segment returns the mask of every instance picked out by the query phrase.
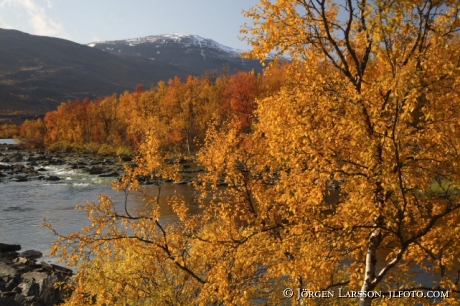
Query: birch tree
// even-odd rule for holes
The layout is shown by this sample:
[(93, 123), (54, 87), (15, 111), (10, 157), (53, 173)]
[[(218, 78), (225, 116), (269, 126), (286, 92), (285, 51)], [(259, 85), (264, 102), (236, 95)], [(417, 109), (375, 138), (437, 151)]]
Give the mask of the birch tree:
[[(62, 237), (52, 248), (70, 263), (79, 267), (75, 293), (69, 301), (69, 305), (157, 305), (161, 304), (232, 305), (288, 304), (329, 305), (431, 305), (434, 300), (417, 295), (407, 299), (389, 299), (391, 292), (416, 290), (424, 295), (433, 289), (445, 293), (439, 305), (458, 305), (460, 270), (460, 201), (458, 185), (460, 181), (460, 83), (459, 3), (455, 1), (353, 1), (263, 0), (245, 14), (254, 21), (243, 29), (253, 49), (249, 55), (264, 60), (273, 52), (290, 57), (293, 62), (283, 68), (283, 80), (273, 92), (265, 91), (264, 98), (255, 102), (251, 132), (243, 132), (237, 125), (210, 124), (205, 142), (196, 159), (207, 170), (198, 177), (196, 198), (192, 204), (177, 198), (168, 202), (178, 219), (168, 225), (162, 218), (158, 202), (153, 197), (147, 212), (134, 213), (126, 201), (123, 210), (117, 210), (109, 198), (102, 197), (100, 203), (87, 203), (86, 209), (92, 225), (81, 232)], [(127, 191), (143, 190), (136, 180), (137, 176), (153, 175), (158, 179), (174, 173), (166, 170), (154, 130), (142, 145), (135, 169), (129, 169), (116, 188)], [(314, 296), (307, 300), (285, 293), (310, 292), (335, 292), (334, 298), (324, 300)], [(421, 272), (434, 276), (428, 282), (416, 277)], [(267, 68), (263, 75), (271, 76), (281, 67)], [(191, 204), (200, 206), (199, 214), (192, 213)], [(340, 293), (356, 293), (343, 299), (338, 298)], [(379, 292), (381, 298), (373, 299), (370, 292)]]
[[(244, 29), (253, 48), (250, 55), (264, 60), (271, 51), (289, 56), (300, 63), (301, 80), (289, 90), (284, 90), (260, 103), (260, 129), (268, 139), (277, 143), (269, 146), (275, 150), (269, 153), (290, 170), (289, 177), (300, 175), (304, 193), (296, 198), (298, 218), (308, 218), (325, 248), (336, 245), (332, 262), (344, 258), (351, 258), (363, 276), (352, 274), (351, 283), (362, 282), (361, 291), (366, 292), (377, 289), (391, 290), (390, 280), (395, 277), (394, 271), (409, 271), (410, 265), (420, 265), (434, 273), (440, 273), (441, 280), (435, 287), (456, 291), (458, 282), (447, 279), (446, 269), (458, 269), (456, 236), (459, 201), (457, 195), (459, 110), (458, 81), (459, 55), (458, 51), (459, 3), (455, 1), (307, 1), (264, 1), (245, 13), (255, 24)], [(330, 208), (328, 217), (321, 217), (321, 189), (332, 181), (340, 182), (340, 200)], [(377, 269), (377, 252), (384, 248), (391, 250), (382, 267)], [(361, 297), (360, 305), (370, 305), (372, 299)], [(408, 284), (398, 287), (408, 290), (421, 286)], [(430, 269), (425, 260), (434, 263)]]

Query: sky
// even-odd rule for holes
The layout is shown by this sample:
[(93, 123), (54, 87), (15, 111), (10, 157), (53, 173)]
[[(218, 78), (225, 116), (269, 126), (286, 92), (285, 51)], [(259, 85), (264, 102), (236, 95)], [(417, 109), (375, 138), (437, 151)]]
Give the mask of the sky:
[(260, 2), (256, 0), (90, 0), (0, 0), (0, 28), (17, 30), (31, 34), (63, 38), (82, 44), (99, 41), (124, 39), (171, 33), (191, 34), (209, 38), (229, 47), (245, 50), (249, 49), (247, 43), (239, 39), (242, 35), (238, 32), (244, 23), (250, 23), (250, 19), (245, 18), (241, 12)]

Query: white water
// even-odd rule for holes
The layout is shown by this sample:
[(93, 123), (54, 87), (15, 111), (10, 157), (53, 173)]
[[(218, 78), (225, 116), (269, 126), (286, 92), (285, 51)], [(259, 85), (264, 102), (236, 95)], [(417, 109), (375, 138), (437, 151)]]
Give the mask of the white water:
[[(47, 254), (52, 241), (58, 238), (46, 228), (42, 227), (44, 217), (52, 223), (59, 233), (64, 235), (79, 231), (82, 227), (87, 226), (89, 222), (84, 211), (74, 209), (78, 205), (83, 205), (87, 201), (98, 202), (98, 195), (107, 194), (111, 197), (116, 208), (122, 210), (125, 194), (114, 191), (108, 184), (114, 178), (102, 178), (95, 175), (91, 175), (81, 170), (75, 170), (63, 165), (64, 166), (48, 166), (44, 168), (48, 171), (40, 173), (46, 176), (53, 175), (60, 177), (60, 181), (50, 181), (32, 180), (24, 182), (18, 182), (12, 181), (0, 182), (0, 243), (20, 244), (23, 250), (35, 249)], [(166, 204), (167, 198), (175, 194), (179, 188), (182, 195), (191, 197), (193, 190), (189, 185), (166, 185), (162, 187), (161, 205), (162, 220), (167, 221), (175, 218), (170, 206)], [(140, 194), (134, 193), (128, 197), (130, 213), (147, 209)], [(52, 258), (45, 254), (43, 261), (57, 262), (57, 258)], [(149, 186), (153, 195), (155, 186)]]

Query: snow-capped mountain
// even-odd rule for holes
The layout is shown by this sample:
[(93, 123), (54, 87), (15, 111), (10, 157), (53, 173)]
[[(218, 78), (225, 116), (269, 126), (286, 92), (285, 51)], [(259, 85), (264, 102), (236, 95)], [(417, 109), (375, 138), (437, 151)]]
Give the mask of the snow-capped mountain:
[(54, 109), (62, 102), (76, 99), (93, 98), (134, 89), (137, 84), (143, 84), (147, 89), (161, 81), (178, 76), (184, 79), (189, 75), (201, 76), (208, 70), (220, 70), (227, 66), (226, 72), (233, 73), (237, 70), (262, 70), (259, 62), (239, 58), (240, 51), (226, 47), (212, 40), (193, 35), (168, 34), (116, 41), (101, 42), (84, 45), (58, 38), (32, 35), (14, 30), (0, 29), (0, 120), (4, 118), (2, 114), (20, 113), (32, 116), (39, 115)]
[(203, 73), (207, 70), (218, 70), (225, 66), (233, 70), (261, 70), (261, 66), (259, 62), (254, 60), (249, 60), (241, 58), (242, 51), (225, 46), (213, 40), (194, 35), (178, 34), (173, 34), (155, 35), (144, 37), (121, 40), (96, 42), (87, 45), (107, 52), (121, 56), (136, 57), (141, 57), (154, 61), (167, 63), (176, 66), (189, 72), (194, 75), (199, 75)]
[[(197, 35), (192, 35), (173, 33), (172, 34), (156, 35), (151, 35), (151, 36), (135, 38), (123, 40), (96, 42), (88, 44), (88, 46), (93, 47), (101, 44), (112, 45), (127, 45), (132, 47), (134, 46), (150, 44), (155, 48), (160, 48), (168, 44), (175, 44), (177, 47), (190, 49), (194, 47), (198, 47), (202, 50), (209, 49), (216, 49), (221, 51), (230, 56), (239, 57), (242, 51), (237, 49), (231, 48), (223, 45), (211, 39), (204, 38)], [(106, 47), (107, 50), (113, 51), (113, 48)]]
[(172, 65), (162, 62), (154, 61), (139, 57), (121, 57), (67, 40), (50, 37), (32, 35), (15, 30), (0, 29), (0, 120), (7, 117), (1, 117), (6, 113), (26, 113), (33, 117), (54, 109), (62, 102), (75, 99), (94, 98), (134, 89), (137, 84), (143, 84), (147, 89), (161, 81), (177, 76), (184, 78), (191, 73)]

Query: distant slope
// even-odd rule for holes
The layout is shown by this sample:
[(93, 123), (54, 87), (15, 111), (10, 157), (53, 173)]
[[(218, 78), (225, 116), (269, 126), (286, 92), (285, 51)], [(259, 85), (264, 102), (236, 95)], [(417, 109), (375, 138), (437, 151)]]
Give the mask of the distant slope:
[(167, 80), (175, 76), (184, 77), (188, 75), (201, 75), (208, 70), (221, 70), (225, 65), (230, 73), (240, 70), (248, 71), (254, 69), (261, 71), (262, 67), (259, 62), (240, 58), (240, 52), (222, 45), (212, 40), (193, 35), (168, 34), (116, 41), (100, 42), (84, 45), (61, 39), (27, 34), (19, 31), (0, 29), (0, 124), (7, 118), (23, 118), (24, 113), (30, 117), (43, 114), (54, 109), (63, 101), (108, 95), (134, 89), (137, 84), (143, 84), (147, 89), (161, 80)]
[(228, 68), (231, 73), (240, 70), (248, 71), (254, 69), (261, 72), (262, 66), (258, 61), (245, 59), (241, 58), (241, 51), (224, 46), (213, 40), (200, 37), (196, 35), (174, 34), (165, 34), (163, 35), (155, 35), (138, 38), (113, 41), (94, 42), (87, 45), (118, 56), (149, 59), (150, 61), (158, 63), (170, 64), (184, 70), (193, 75), (202, 75), (205, 71), (221, 69), (224, 66)]
[(186, 76), (188, 72), (173, 65), (163, 62), (150, 60), (139, 57), (119, 57), (90, 47), (65, 40), (56, 38), (31, 35), (14, 30), (8, 30), (0, 29), (0, 114), (17, 111), (35, 114), (42, 114), (54, 108), (62, 102), (71, 99), (107, 95), (117, 92), (121, 92), (127, 89), (132, 90), (137, 84), (142, 83), (147, 87), (161, 80), (171, 78), (177, 75), (182, 77)]

